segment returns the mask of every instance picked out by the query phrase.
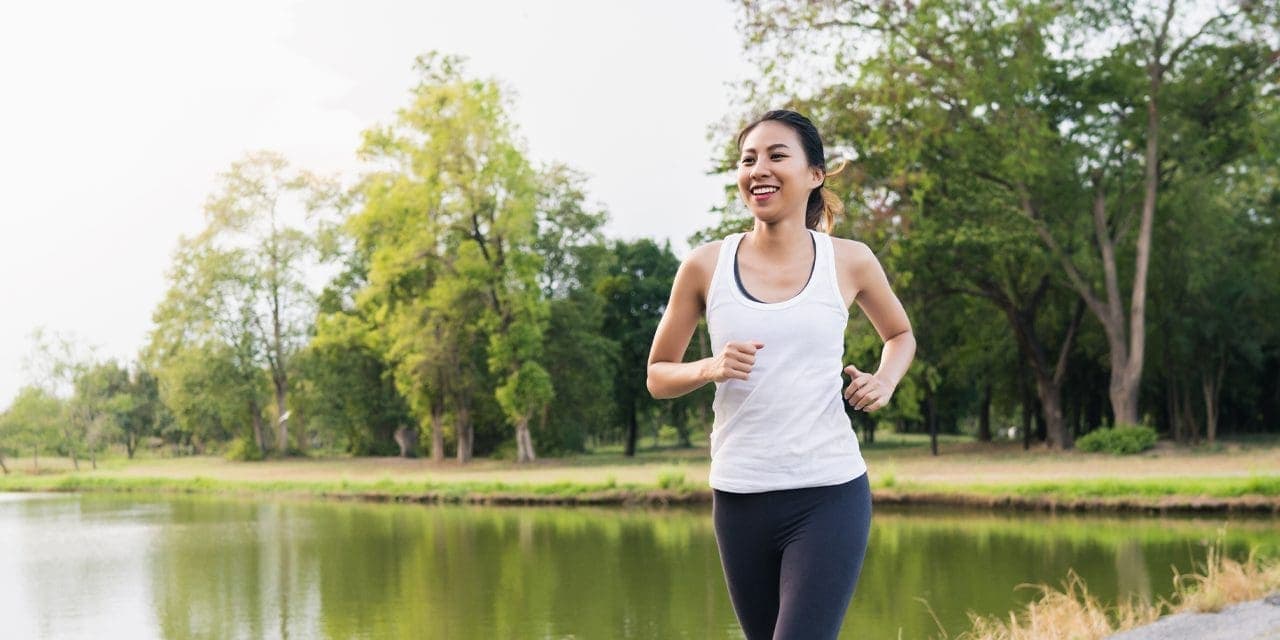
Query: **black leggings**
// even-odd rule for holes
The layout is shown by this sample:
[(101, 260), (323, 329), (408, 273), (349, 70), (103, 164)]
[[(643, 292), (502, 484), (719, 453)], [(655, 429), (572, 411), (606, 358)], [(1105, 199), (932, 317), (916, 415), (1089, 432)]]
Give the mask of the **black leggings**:
[(844, 484), (746, 494), (713, 491), (713, 517), (715, 533), (726, 581), (735, 612), (748, 640), (836, 639), (859, 577), (869, 537), (871, 514), (871, 496), (866, 473)]

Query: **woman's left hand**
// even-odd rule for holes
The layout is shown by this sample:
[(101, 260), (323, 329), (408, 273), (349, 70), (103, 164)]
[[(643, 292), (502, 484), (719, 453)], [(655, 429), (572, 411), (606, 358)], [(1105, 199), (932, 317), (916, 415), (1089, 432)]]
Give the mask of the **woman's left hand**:
[(873, 374), (866, 373), (859, 370), (853, 364), (845, 367), (844, 372), (851, 376), (851, 381), (843, 394), (848, 403), (856, 409), (871, 412), (875, 411), (887, 405), (894, 391), (894, 387)]

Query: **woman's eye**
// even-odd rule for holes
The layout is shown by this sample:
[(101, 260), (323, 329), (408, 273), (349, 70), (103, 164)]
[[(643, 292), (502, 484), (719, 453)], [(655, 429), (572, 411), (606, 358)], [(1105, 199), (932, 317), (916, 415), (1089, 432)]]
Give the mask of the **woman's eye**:
[(774, 154), (770, 157), (775, 160), (783, 158), (787, 157), (783, 154)]
[(744, 158), (739, 162), (742, 164), (749, 164), (754, 161), (754, 158)]

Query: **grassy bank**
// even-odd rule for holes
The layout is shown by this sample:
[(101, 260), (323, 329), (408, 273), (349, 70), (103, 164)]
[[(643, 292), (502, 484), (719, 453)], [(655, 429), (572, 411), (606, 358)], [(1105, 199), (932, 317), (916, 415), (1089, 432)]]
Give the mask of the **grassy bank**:
[(957, 636), (955, 640), (1098, 640), (1120, 632), (1142, 627), (1170, 614), (1183, 612), (1202, 613), (1217, 612), (1232, 604), (1259, 600), (1280, 589), (1280, 558), (1260, 559), (1254, 555), (1241, 562), (1224, 556), (1220, 545), (1209, 549), (1207, 558), (1194, 573), (1174, 576), (1174, 595), (1156, 602), (1128, 601), (1112, 606), (1103, 605), (1089, 591), (1083, 580), (1071, 573), (1060, 589), (1042, 585), (1034, 587), (1042, 594), (1022, 610), (1005, 617), (971, 615), (972, 629)]
[[(711, 493), (703, 481), (693, 481), (686, 469), (671, 467), (658, 471), (650, 482), (620, 482), (611, 474), (596, 482), (565, 480), (518, 482), (469, 479), (457, 476), (427, 480), (382, 478), (378, 479), (250, 479), (207, 476), (172, 477), (85, 473), (7, 476), (0, 479), (0, 491), (52, 491), (253, 495), (268, 495), (391, 502), (506, 504), (616, 504), (621, 505), (710, 503)], [(996, 484), (969, 484), (898, 482), (892, 475), (872, 480), (875, 503), (882, 505), (936, 505), (999, 509), (1134, 512), (1231, 512), (1280, 513), (1280, 475), (1239, 477), (1102, 479), (1008, 482)]]
[[(74, 470), (70, 460), (42, 458), (38, 470), (31, 459), (8, 459), (13, 473), (0, 477), (0, 491), (95, 491), (263, 495), (284, 494), (312, 497), (382, 501), (529, 504), (658, 504), (711, 502), (707, 448), (654, 448), (627, 457), (614, 450), (521, 464), (501, 460), (477, 459), (468, 463), (394, 458), (309, 457), (235, 463), (216, 456), (102, 460), (97, 470)], [(1155, 512), (1233, 512), (1280, 513), (1280, 440), (1228, 443), (1209, 449), (1185, 449), (1167, 446), (1133, 457), (1023, 449), (1016, 443), (978, 443), (955, 438), (942, 442), (940, 457), (931, 455), (925, 437), (891, 434), (863, 448), (877, 504), (946, 505), (995, 509)]]

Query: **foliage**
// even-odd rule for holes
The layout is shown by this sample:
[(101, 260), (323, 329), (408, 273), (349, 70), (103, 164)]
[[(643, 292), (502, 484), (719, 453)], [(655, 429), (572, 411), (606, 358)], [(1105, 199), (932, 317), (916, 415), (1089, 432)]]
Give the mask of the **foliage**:
[(1077, 440), (1076, 445), (1081, 451), (1090, 452), (1107, 452), (1118, 455), (1126, 455), (1139, 453), (1155, 446), (1158, 436), (1153, 428), (1140, 425), (1118, 425), (1113, 428), (1104, 427), (1094, 430)]

